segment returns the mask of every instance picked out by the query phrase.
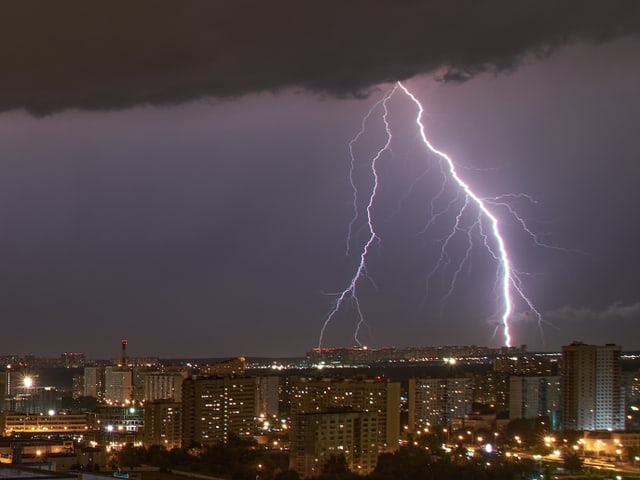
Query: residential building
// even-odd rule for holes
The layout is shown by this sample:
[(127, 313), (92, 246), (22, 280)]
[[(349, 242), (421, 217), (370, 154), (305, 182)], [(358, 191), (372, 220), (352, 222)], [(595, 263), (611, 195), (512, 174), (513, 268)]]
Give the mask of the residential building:
[(620, 346), (612, 344), (601, 346), (575, 342), (570, 345), (562, 347), (561, 380), (562, 402), (562, 428), (566, 430), (624, 430), (625, 424), (624, 395), (621, 382)]
[(306, 413), (295, 414), (292, 420), (292, 432), (290, 458), (290, 469), (294, 470), (302, 477), (310, 477), (317, 476), (322, 473), (323, 468), (332, 456), (344, 456), (348, 468), (352, 471), (363, 475), (371, 473), (376, 466), (378, 453), (378, 416), (377, 412), (353, 411), (346, 409), (338, 409), (324, 412)]
[(280, 412), (279, 403), (280, 405), (280, 386), (281, 378), (276, 376), (262, 376), (256, 377), (257, 389), (256, 413), (258, 417), (265, 418), (271, 418), (278, 417)]
[(184, 380), (182, 394), (182, 446), (186, 447), (196, 444), (209, 445), (219, 443), (226, 443), (232, 435), (239, 437), (251, 437), (255, 429), (257, 386), (256, 377), (195, 377)]
[(132, 370), (127, 367), (119, 367), (109, 366), (105, 368), (105, 380), (104, 401), (109, 404), (114, 405), (123, 405), (131, 401), (133, 393)]
[(509, 379), (509, 419), (534, 419), (538, 417), (547, 417), (551, 422), (553, 428), (557, 425), (556, 421), (560, 407), (560, 376), (527, 376), (511, 375)]
[(100, 401), (104, 399), (105, 389), (105, 367), (101, 366), (84, 367), (84, 374), (83, 378), (84, 384), (83, 396), (96, 398)]
[(176, 402), (181, 402), (182, 398), (182, 383), (187, 376), (187, 372), (181, 373), (145, 372), (142, 378), (143, 388), (142, 401), (149, 402), (159, 400), (166, 400), (170, 399)]
[(466, 377), (454, 377), (452, 378), (413, 378), (409, 380), (408, 398), (409, 402), (409, 416), (408, 425), (410, 433), (432, 425), (450, 425), (453, 420), (463, 418), (470, 413), (473, 399), (472, 380)]
[(182, 408), (182, 404), (174, 401), (160, 400), (145, 403), (144, 412), (144, 446), (148, 447), (152, 445), (162, 445), (168, 450), (181, 447), (182, 417), (181, 419)]
[(330, 408), (351, 408), (355, 411), (373, 412), (377, 414), (378, 420), (378, 447), (380, 451), (392, 451), (397, 449), (400, 435), (400, 383), (381, 378), (371, 379), (337, 379), (327, 378), (315, 379), (301, 378), (288, 383), (291, 418), (300, 413), (323, 412)]

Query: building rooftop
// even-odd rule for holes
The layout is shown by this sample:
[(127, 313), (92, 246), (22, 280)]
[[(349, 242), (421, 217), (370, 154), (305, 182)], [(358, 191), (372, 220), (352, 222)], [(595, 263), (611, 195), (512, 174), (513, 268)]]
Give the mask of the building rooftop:
[(28, 468), (17, 466), (4, 464), (0, 464), (0, 479), (5, 480), (13, 479), (26, 480), (31, 479), (42, 480), (49, 479), (53, 480), (62, 479), (66, 480), (78, 478), (76, 475), (68, 474), (47, 470), (35, 468)]

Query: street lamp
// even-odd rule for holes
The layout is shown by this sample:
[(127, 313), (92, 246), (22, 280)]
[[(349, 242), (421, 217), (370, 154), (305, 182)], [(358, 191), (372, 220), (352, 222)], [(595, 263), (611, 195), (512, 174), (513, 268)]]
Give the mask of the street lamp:
[(23, 376), (23, 387), (25, 390), (26, 395), (25, 396), (25, 413), (28, 415), (30, 412), (32, 399), (32, 395), (31, 390), (34, 385), (34, 378), (28, 375)]

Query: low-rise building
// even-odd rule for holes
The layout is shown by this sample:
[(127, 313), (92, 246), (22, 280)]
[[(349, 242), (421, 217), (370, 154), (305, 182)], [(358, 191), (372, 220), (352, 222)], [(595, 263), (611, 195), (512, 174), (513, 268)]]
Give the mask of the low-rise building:
[(0, 415), (0, 427), (4, 436), (11, 436), (16, 434), (29, 433), (72, 434), (83, 434), (91, 430), (91, 423), (89, 414), (80, 412), (76, 413), (41, 414), (33, 415), (15, 412), (2, 412)]

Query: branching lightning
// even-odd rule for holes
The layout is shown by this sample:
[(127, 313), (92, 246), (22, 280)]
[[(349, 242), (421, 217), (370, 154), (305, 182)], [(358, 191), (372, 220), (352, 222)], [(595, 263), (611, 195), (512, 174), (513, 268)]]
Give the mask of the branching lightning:
[(326, 328), (345, 302), (347, 301), (353, 304), (357, 314), (358, 321), (354, 336), (356, 343), (361, 346), (358, 336), (360, 329), (365, 321), (357, 294), (358, 281), (363, 277), (369, 278), (366, 267), (366, 258), (370, 248), (379, 238), (375, 230), (371, 211), (376, 197), (379, 181), (377, 166), (378, 161), (383, 153), (389, 148), (392, 138), (388, 117), (388, 102), (399, 86), (396, 86), (379, 102), (369, 111), (362, 124), (362, 129), (349, 144), (351, 157), (350, 179), (354, 193), (354, 216), (349, 225), (349, 233), (347, 241), (347, 254), (351, 240), (352, 227), (358, 217), (357, 200), (357, 189), (354, 185), (353, 176), (355, 157), (353, 153), (353, 145), (363, 133), (366, 127), (366, 122), (378, 105), (382, 104), (383, 110), (383, 120), (387, 136), (385, 142), (372, 159), (370, 163), (371, 170), (374, 181), (366, 208), (367, 224), (369, 231), (369, 236), (360, 253), (360, 260), (355, 273), (346, 289), (337, 294), (337, 298), (322, 327), (319, 342), (319, 348), (321, 348), (324, 335)]
[[(439, 259), (427, 277), (427, 287), (433, 274), (451, 262), (448, 248), (453, 239), (462, 235), (466, 245), (462, 257), (458, 262), (441, 302), (445, 302), (453, 293), (458, 278), (469, 259), (474, 245), (473, 236), (480, 237), (483, 247), (496, 263), (496, 289), (499, 299), (499, 310), (496, 314), (506, 347), (512, 345), (512, 330), (510, 321), (514, 313), (515, 302), (522, 302), (537, 319), (540, 325), (542, 321), (541, 315), (524, 292), (523, 285), (518, 272), (514, 269), (496, 211), (506, 211), (537, 246), (559, 248), (542, 243), (507, 201), (509, 197), (532, 199), (522, 194), (506, 195), (489, 198), (481, 198), (459, 174), (455, 163), (447, 154), (433, 146), (426, 134), (423, 119), (424, 108), (414, 94), (401, 82), (397, 82), (368, 112), (362, 122), (361, 129), (349, 144), (350, 164), (349, 178), (353, 191), (353, 218), (349, 224), (347, 240), (347, 255), (351, 249), (353, 228), (358, 218), (357, 198), (360, 194), (354, 178), (355, 162), (354, 146), (367, 129), (367, 123), (376, 110), (382, 107), (381, 117), (386, 135), (384, 143), (369, 161), (373, 182), (366, 207), (366, 225), (369, 233), (367, 241), (362, 246), (356, 271), (345, 289), (335, 294), (336, 299), (322, 326), (318, 343), (321, 349), (327, 327), (342, 308), (347, 304), (353, 307), (357, 316), (357, 325), (354, 336), (356, 343), (362, 346), (358, 336), (365, 321), (358, 295), (358, 285), (364, 279), (372, 281), (367, 272), (366, 261), (372, 245), (380, 240), (375, 228), (372, 212), (379, 186), (378, 163), (381, 157), (390, 147), (393, 137), (389, 119), (388, 103), (396, 95), (404, 94), (416, 108), (415, 122), (420, 140), (427, 154), (436, 158), (443, 176), (443, 182), (439, 192), (432, 198), (430, 217), (423, 231), (428, 230), (441, 216), (453, 210), (455, 214), (455, 221), (449, 232), (442, 241)], [(435, 203), (444, 196), (445, 184), (452, 180), (457, 193), (441, 210), (436, 210)]]

